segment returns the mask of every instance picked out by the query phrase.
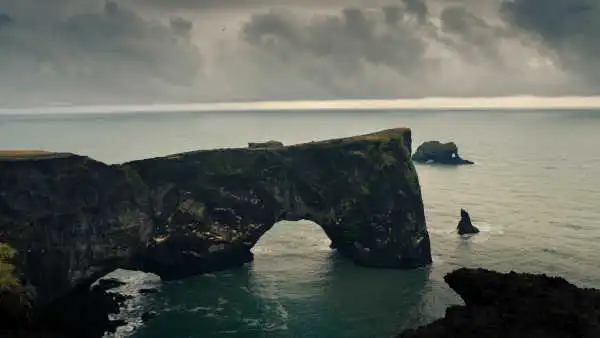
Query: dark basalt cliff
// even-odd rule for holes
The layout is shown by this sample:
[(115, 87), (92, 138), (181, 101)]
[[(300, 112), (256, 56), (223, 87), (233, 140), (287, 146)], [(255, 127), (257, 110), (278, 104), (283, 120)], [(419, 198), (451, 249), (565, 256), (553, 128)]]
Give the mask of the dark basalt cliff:
[(50, 309), (54, 304), (88, 288), (93, 281), (117, 267), (121, 267), (156, 273), (165, 279), (178, 279), (195, 274), (238, 266), (252, 260), (251, 248), (277, 221), (307, 219), (319, 223), (339, 252), (359, 264), (375, 267), (412, 268), (431, 263), (430, 246), (417, 174), (411, 160), (411, 135), (409, 129), (393, 129), (367, 135), (284, 147), (266, 147), (199, 151), (109, 166), (85, 157), (69, 154), (0, 152), (0, 324), (34, 321), (39, 309)]
[(85, 157), (69, 154), (20, 152), (16, 153), (0, 152), (0, 328), (25, 325), (39, 322), (38, 313), (48, 308), (69, 307), (60, 299), (89, 287), (95, 280), (123, 264), (129, 255), (143, 246), (153, 233), (148, 190), (136, 174), (119, 167), (111, 167)]
[(452, 306), (447, 309), (445, 317), (423, 327), (400, 334), (397, 338), (506, 338), (591, 338), (600, 337), (600, 290), (579, 288), (558, 277), (551, 277), (544, 275), (513, 273), (504, 274), (483, 269), (471, 269), (461, 268), (446, 275), (444, 279), (449, 286), (463, 298), (465, 306)]
[(250, 250), (263, 234), (279, 221), (307, 219), (315, 222), (321, 226), (339, 252), (360, 264), (377, 267), (412, 268), (431, 263), (430, 251), (418, 179), (410, 158), (410, 130), (399, 129), (366, 136), (312, 143), (280, 148), (256, 149), (230, 149), (194, 152), (170, 157), (138, 161), (126, 164), (127, 168), (138, 173), (151, 189), (155, 207), (156, 235), (136, 264), (143, 270), (156, 272), (163, 278), (171, 279), (245, 263), (253, 259)]

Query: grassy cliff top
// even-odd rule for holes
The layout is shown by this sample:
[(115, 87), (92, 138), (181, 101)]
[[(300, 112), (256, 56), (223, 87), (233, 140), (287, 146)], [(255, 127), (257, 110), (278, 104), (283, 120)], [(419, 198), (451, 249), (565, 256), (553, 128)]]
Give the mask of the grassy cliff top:
[(355, 136), (324, 140), (320, 141), (315, 141), (304, 143), (290, 145), (290, 147), (301, 146), (308, 144), (313, 144), (313, 145), (334, 143), (342, 141), (354, 142), (367, 141), (388, 141), (393, 139), (402, 140), (407, 134), (407, 132), (409, 136), (411, 132), (410, 128), (395, 128), (391, 129), (388, 129), (372, 133), (364, 134)]
[(44, 151), (45, 150), (27, 149), (23, 149), (19, 150), (0, 150), (0, 157), (17, 157), (36, 156), (53, 154), (52, 152)]
[(397, 139), (399, 140), (403, 139), (406, 135), (411, 133), (411, 129), (404, 127), (398, 128), (388, 129), (372, 133), (360, 135), (352, 137), (345, 138), (349, 140), (360, 141), (364, 140), (369, 141), (388, 141), (393, 139)]
[(17, 278), (13, 275), (15, 267), (9, 261), (15, 257), (16, 251), (11, 247), (7, 244), (0, 242), (0, 290), (9, 287), (18, 286), (19, 282)]
[(66, 153), (60, 153), (34, 149), (18, 149), (14, 150), (0, 150), (0, 161), (30, 160), (47, 159), (60, 158), (65, 157), (72, 156), (72, 154)]
[[(241, 149), (255, 151), (266, 151), (279, 150), (287, 148), (306, 147), (304, 146), (318, 147), (322, 146), (327, 147), (334, 147), (343, 144), (358, 142), (387, 142), (393, 140), (397, 140), (410, 145), (411, 129), (402, 127), (383, 130), (377, 132), (348, 137), (309, 142), (290, 145), (277, 148), (231, 148), (234, 149)], [(7, 161), (17, 161), (38, 160), (62, 158), (76, 155), (69, 153), (64, 153), (33, 149), (15, 149), (13, 150), (0, 150), (0, 162)], [(174, 158), (187, 154), (203, 152), (210, 152), (219, 149), (208, 149), (174, 154), (158, 157), (159, 158)]]

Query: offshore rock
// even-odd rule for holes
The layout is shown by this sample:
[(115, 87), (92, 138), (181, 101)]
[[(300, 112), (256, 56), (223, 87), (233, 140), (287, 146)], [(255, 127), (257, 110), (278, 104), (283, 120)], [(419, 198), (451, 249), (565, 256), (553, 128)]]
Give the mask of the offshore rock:
[(307, 219), (319, 223), (338, 251), (358, 264), (374, 267), (399, 268), (415, 268), (431, 263), (430, 245), (417, 173), (411, 160), (411, 134), (409, 129), (399, 128), (361, 136), (282, 147), (276, 146), (198, 151), (110, 166), (83, 156), (35, 151), (0, 151), (0, 332), (6, 323), (21, 327), (36, 327), (58, 313), (64, 318), (75, 318), (66, 301), (87, 296), (94, 281), (118, 267), (155, 273), (167, 280), (239, 266), (252, 260), (251, 248), (278, 221)]
[(447, 309), (445, 317), (423, 327), (400, 334), (397, 338), (505, 338), (587, 338), (600, 337), (600, 290), (578, 288), (562, 278), (512, 272), (507, 274), (481, 269), (471, 269), (461, 268), (450, 273), (444, 277), (447, 284), (463, 298), (465, 306), (452, 306)]
[(444, 143), (437, 141), (428, 141), (420, 145), (412, 157), (413, 161), (420, 163), (432, 163), (452, 165), (457, 165), (474, 164), (474, 162), (468, 160), (462, 159), (459, 155), (457, 146), (454, 142)]
[(466, 210), (465, 209), (461, 209), (461, 218), (459, 222), (457, 227), (457, 231), (459, 235), (473, 234), (477, 234), (481, 231), (473, 225), (471, 221), (470, 216)]

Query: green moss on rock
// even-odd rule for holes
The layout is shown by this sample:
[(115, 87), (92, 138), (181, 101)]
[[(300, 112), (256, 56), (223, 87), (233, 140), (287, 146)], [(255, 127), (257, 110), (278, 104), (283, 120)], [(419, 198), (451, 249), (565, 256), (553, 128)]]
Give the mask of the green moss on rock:
[(15, 267), (12, 262), (16, 254), (16, 250), (7, 244), (3, 243), (0, 243), (0, 290), (8, 288), (17, 287), (20, 285), (19, 280), (14, 274), (15, 272)]

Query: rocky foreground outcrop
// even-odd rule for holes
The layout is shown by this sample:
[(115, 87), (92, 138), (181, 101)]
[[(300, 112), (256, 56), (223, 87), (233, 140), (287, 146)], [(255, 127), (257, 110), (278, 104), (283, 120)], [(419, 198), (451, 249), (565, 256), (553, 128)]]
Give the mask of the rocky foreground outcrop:
[(551, 277), (544, 275), (513, 273), (504, 274), (483, 269), (471, 269), (461, 268), (446, 275), (444, 279), (449, 286), (463, 298), (465, 305), (448, 307), (445, 317), (423, 327), (400, 334), (397, 338), (544, 338), (593, 338), (600, 337), (600, 290), (579, 288), (558, 277)]
[(437, 141), (428, 141), (420, 145), (412, 157), (413, 161), (420, 163), (431, 163), (451, 165), (463, 165), (474, 164), (474, 162), (461, 158), (458, 152), (458, 147), (454, 142), (444, 143)]
[(71, 154), (34, 152), (0, 152), (0, 311), (0, 328), (7, 326), (39, 326), (56, 309), (68, 310), (64, 300), (83, 297), (95, 280), (118, 267), (156, 273), (164, 279), (177, 279), (196, 274), (239, 266), (252, 260), (251, 248), (278, 221), (307, 219), (319, 223), (338, 251), (358, 264), (374, 267), (413, 268), (429, 264), (431, 260), (430, 246), (417, 174), (411, 160), (411, 130), (400, 128), (361, 136), (283, 147), (267, 147), (198, 151), (110, 166), (86, 157)]

